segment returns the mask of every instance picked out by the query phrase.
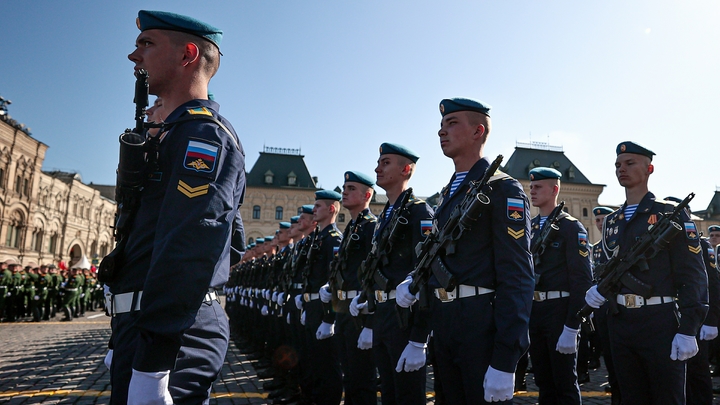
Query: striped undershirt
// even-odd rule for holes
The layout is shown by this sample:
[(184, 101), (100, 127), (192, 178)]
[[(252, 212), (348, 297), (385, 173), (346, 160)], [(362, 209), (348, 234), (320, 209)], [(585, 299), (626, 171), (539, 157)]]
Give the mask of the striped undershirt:
[(638, 204), (634, 204), (632, 205), (627, 205), (624, 210), (624, 214), (626, 222), (630, 220), (636, 211), (638, 206)]
[(453, 181), (451, 185), (450, 194), (451, 197), (463, 181), (468, 173), (468, 171), (463, 171), (465, 172), (457, 172)]

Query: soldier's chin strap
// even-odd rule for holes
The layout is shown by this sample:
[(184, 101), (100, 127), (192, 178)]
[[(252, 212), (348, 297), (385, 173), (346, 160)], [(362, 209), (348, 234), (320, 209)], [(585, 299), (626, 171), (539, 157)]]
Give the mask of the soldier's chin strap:
[(162, 131), (169, 131), (173, 127), (178, 124), (179, 124), (195, 120), (199, 120), (210, 121), (214, 123), (219, 126), (222, 130), (228, 134), (232, 140), (237, 150), (241, 150), (239, 143), (235, 136), (229, 130), (225, 125), (213, 116), (205, 115), (188, 115), (187, 117), (179, 119), (175, 121), (169, 122), (162, 125)]

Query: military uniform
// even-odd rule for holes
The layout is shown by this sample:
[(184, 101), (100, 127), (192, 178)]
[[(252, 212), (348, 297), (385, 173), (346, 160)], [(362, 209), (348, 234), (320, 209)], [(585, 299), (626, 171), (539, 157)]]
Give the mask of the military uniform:
[[(114, 355), (111, 368), (112, 402), (125, 403), (132, 370), (151, 372), (170, 370), (169, 390), (176, 404), (206, 402), (208, 393), (222, 366), (229, 338), (227, 319), (213, 289), (223, 287), (229, 275), (232, 239), (240, 231), (237, 213), (243, 200), (245, 189), (244, 152), (230, 123), (218, 114), (219, 104), (209, 100), (196, 99), (185, 102), (168, 115), (158, 137), (156, 169), (152, 167), (140, 196), (140, 206), (132, 224), (118, 277), (110, 283), (114, 315), (112, 319)], [(140, 11), (138, 21), (141, 30), (162, 29), (181, 30), (218, 44), (222, 34), (220, 30), (190, 18), (169, 13)]]
[(0, 273), (0, 321), (7, 319), (8, 303), (10, 300), (7, 298), (11, 296), (10, 288), (13, 282), (12, 272), (8, 270), (5, 263), (3, 263), (2, 273)]
[[(588, 246), (587, 231), (577, 219), (562, 211), (556, 217), (558, 230), (555, 237), (548, 241), (543, 251), (538, 251), (534, 263), (534, 269), (536, 282), (529, 331), (531, 345), (529, 350), (533, 365), (535, 381), (539, 389), (539, 404), (580, 404), (581, 400), (576, 371), (577, 351), (561, 351), (559, 340), (564, 333), (576, 344), (581, 321), (576, 314), (584, 305), (584, 293), (592, 285), (592, 278)], [(551, 226), (550, 217), (541, 225), (542, 216), (538, 215), (531, 222), (533, 248), (539, 244), (542, 233)], [(536, 168), (530, 171), (530, 180), (534, 182), (546, 179), (560, 179), (560, 173), (551, 168)]]
[[(672, 342), (677, 333), (695, 337), (707, 312), (707, 284), (697, 230), (687, 214), (683, 212), (680, 224), (684, 231), (670, 242), (669, 246), (647, 262), (650, 272), (634, 268), (629, 272), (636, 278), (653, 287), (653, 297), (643, 300), (646, 305), (639, 305), (636, 292), (624, 286), (617, 297), (605, 297), (617, 302), (618, 313), (608, 315), (608, 325), (613, 357), (623, 402), (638, 404), (684, 404), (685, 362), (670, 359)], [(605, 217), (603, 228), (602, 249), (609, 258), (616, 253), (622, 256), (659, 216), (669, 210), (666, 204), (656, 201), (653, 193), (646, 193), (629, 221), (625, 216), (625, 203), (620, 209)]]

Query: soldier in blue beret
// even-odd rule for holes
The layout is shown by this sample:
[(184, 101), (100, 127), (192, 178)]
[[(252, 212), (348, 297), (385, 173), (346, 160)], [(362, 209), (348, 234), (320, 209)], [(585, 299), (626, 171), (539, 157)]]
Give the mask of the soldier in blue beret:
[[(584, 293), (592, 284), (592, 273), (588, 247), (587, 231), (577, 219), (558, 209), (561, 173), (554, 169), (546, 167), (538, 167), (529, 171), (531, 204), (539, 209), (539, 215), (531, 220), (532, 246), (546, 246), (540, 249), (533, 248), (534, 256), (535, 289), (529, 331), (531, 343), (529, 353), (533, 363), (535, 381), (538, 386), (540, 402), (547, 403), (580, 404), (581, 400), (578, 379), (580, 373), (587, 375), (587, 360), (582, 368), (578, 361), (578, 336), (580, 332), (580, 319), (575, 315), (584, 305)], [(557, 229), (556, 235), (546, 243), (540, 240), (545, 227), (550, 227), (553, 220)]]
[(358, 274), (360, 265), (366, 258), (372, 246), (372, 240), (377, 219), (370, 211), (369, 206), (373, 193), (374, 180), (366, 174), (355, 171), (347, 171), (344, 175), (342, 198), (342, 206), (349, 210), (351, 218), (344, 232), (342, 242), (335, 260), (331, 264), (330, 280), (319, 291), (321, 300), (327, 304), (331, 303), (335, 312), (335, 338), (338, 344), (339, 358), (344, 376), (343, 381), (346, 403), (368, 405), (377, 403), (376, 369), (372, 354), (367, 351), (372, 348), (373, 327), (363, 315), (356, 324), (348, 310), (351, 300), (360, 294), (362, 287)]
[(279, 227), (282, 231), (282, 229), (289, 229), (291, 225), (291, 223), (289, 222), (281, 222), (279, 223)]
[(708, 228), (708, 233), (709, 241), (712, 246), (716, 248), (720, 242), (720, 226), (718, 225), (710, 225)]
[(297, 216), (295, 216), (291, 217), (291, 219), (290, 224), (293, 225), (291, 224), (296, 224), (298, 221), (300, 217), (298, 214)]
[[(587, 291), (585, 299), (589, 306), (599, 308), (607, 299), (618, 311), (607, 319), (613, 359), (623, 403), (685, 404), (686, 361), (698, 353), (697, 337), (708, 309), (708, 282), (702, 258), (702, 252), (697, 227), (684, 210), (678, 223), (683, 229), (658, 254), (648, 260), (646, 269), (634, 268), (628, 270), (631, 276), (651, 287), (653, 296), (642, 296), (630, 286), (622, 286), (617, 296), (603, 297), (594, 285)], [(605, 216), (601, 245), (607, 258), (616, 255), (622, 257), (661, 215), (674, 211), (675, 204), (658, 201), (648, 188), (649, 176), (653, 173), (652, 152), (631, 142), (622, 142), (616, 149), (615, 173), (621, 186), (625, 187), (626, 201), (617, 211)]]
[(116, 355), (111, 363), (112, 403), (132, 403), (141, 399), (148, 402), (198, 403), (207, 401), (211, 386), (221, 369), (229, 338), (229, 328), (216, 294), (228, 279), (230, 265), (238, 262), (244, 249), (244, 233), (239, 209), (244, 198), (245, 182), (245, 164), (242, 146), (231, 124), (218, 113), (220, 105), (207, 99), (209, 82), (219, 68), (222, 30), (191, 17), (166, 12), (141, 10), (136, 21), (140, 33), (136, 39), (136, 48), (128, 56), (136, 72), (142, 69), (148, 72), (149, 93), (162, 98), (165, 123), (156, 136), (149, 135), (147, 142), (158, 152), (148, 155), (147, 175), (139, 197), (138, 210), (123, 241), (124, 250), (118, 253), (122, 264), (109, 284), (113, 299), (112, 337), (110, 345)]
[(314, 205), (310, 204), (306, 205), (301, 206), (301, 213), (305, 214), (309, 214), (312, 215), (313, 213)]
[(261, 245), (265, 243), (265, 239), (263, 238), (256, 238), (255, 240), (256, 246), (257, 246)]
[[(435, 376), (441, 384), (447, 403), (466, 404), (511, 400), (514, 388), (514, 373), (518, 360), (528, 348), (528, 325), (533, 296), (534, 281), (530, 251), (530, 224), (528, 199), (518, 181), (499, 171), (491, 177), (491, 189), (485, 191), (491, 202), (469, 231), (456, 241), (454, 253), (441, 254), (436, 264), (445, 268), (455, 277), (459, 285), (448, 293), (433, 276), (428, 284), (429, 294), (434, 301), (431, 306), (434, 338)], [(490, 108), (487, 104), (472, 100), (455, 98), (442, 100), (440, 104), (441, 121), (438, 133), (441, 149), (445, 155), (453, 160), (455, 171), (448, 185), (443, 189), (435, 214), (434, 228), (440, 229), (446, 224), (456, 206), (462, 202), (471, 182), (481, 179), (492, 163), (483, 155), (486, 142), (491, 131)], [(398, 305), (405, 306), (416, 298), (408, 293), (408, 280), (398, 287)]]
[(614, 210), (611, 208), (602, 206), (598, 206), (593, 208), (593, 214), (596, 216), (606, 215), (612, 213)]
[[(431, 226), (432, 210), (426, 202), (415, 197), (409, 183), (419, 157), (407, 148), (396, 144), (383, 143), (380, 148), (380, 154), (375, 172), (377, 185), (386, 191), (388, 202), (378, 219), (373, 244), (378, 245), (381, 239), (387, 237), (393, 228), (389, 226), (395, 216), (407, 219), (407, 225), (394, 228), (399, 234), (391, 236), (396, 241), (388, 252), (379, 252), (388, 255), (377, 270), (388, 280), (387, 286), (375, 286), (377, 306), (374, 314), (369, 314), (368, 318), (372, 325), (373, 354), (381, 382), (380, 388), (383, 402), (402, 404), (416, 404), (425, 402), (427, 340), (430, 333), (429, 314), (416, 308), (409, 320), (407, 327), (401, 328), (397, 320), (395, 299), (396, 289), (413, 269), (417, 261), (415, 246), (424, 239)], [(359, 303), (359, 297), (355, 297), (351, 302), (349, 310), (354, 317), (367, 310), (367, 302)]]

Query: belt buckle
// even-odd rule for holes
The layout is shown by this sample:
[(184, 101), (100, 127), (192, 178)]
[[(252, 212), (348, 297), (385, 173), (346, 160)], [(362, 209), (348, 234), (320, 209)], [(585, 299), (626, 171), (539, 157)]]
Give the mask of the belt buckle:
[(634, 294), (626, 294), (624, 295), (625, 299), (625, 307), (628, 308), (638, 308), (641, 306), (637, 301), (637, 296)]
[(541, 302), (545, 300), (545, 297), (543, 297), (543, 292), (539, 291), (534, 291), (533, 298), (534, 301)]
[(376, 290), (375, 292), (376, 302), (381, 303), (387, 301), (387, 293), (381, 290)]
[(337, 290), (337, 296), (339, 300), (343, 301), (347, 299), (347, 292), (342, 290)]
[(453, 301), (455, 297), (454, 296), (450, 296), (445, 288), (437, 288), (436, 291), (438, 299), (442, 302), (449, 302)]
[(310, 302), (310, 294), (308, 293), (304, 293), (303, 296), (303, 300), (306, 302)]

